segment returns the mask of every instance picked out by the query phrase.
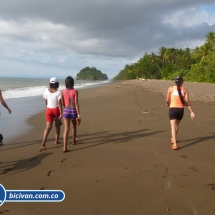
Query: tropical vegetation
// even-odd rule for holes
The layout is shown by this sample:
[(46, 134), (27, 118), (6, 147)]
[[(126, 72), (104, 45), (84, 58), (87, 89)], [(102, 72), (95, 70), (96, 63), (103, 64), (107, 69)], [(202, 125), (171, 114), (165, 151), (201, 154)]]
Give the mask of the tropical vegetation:
[(82, 71), (81, 69), (79, 73), (77, 73), (76, 78), (78, 80), (107, 80), (108, 78), (109, 77), (105, 74), (104, 74), (99, 70), (98, 70), (94, 67), (86, 67), (82, 69)]
[(180, 49), (173, 48), (160, 47), (158, 54), (152, 53), (150, 54), (146, 53), (135, 63), (125, 66), (124, 69), (119, 72), (119, 74), (114, 77), (113, 80), (118, 80), (137, 79), (141, 78), (150, 79), (160, 79), (171, 80), (180, 75), (187, 81), (204, 82), (208, 82), (215, 83), (215, 32), (209, 32), (206, 36), (204, 43), (200, 46), (192, 50), (190, 48)]

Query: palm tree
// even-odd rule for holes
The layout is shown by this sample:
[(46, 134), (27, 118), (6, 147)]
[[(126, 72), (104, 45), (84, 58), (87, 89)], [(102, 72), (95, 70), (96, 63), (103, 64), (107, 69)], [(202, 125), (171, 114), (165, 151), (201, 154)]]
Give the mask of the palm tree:
[(205, 43), (204, 45), (200, 47), (200, 51), (202, 55), (203, 58), (209, 54), (211, 50), (211, 45), (209, 43)]
[(162, 65), (163, 67), (165, 60), (165, 56), (164, 58), (165, 54), (165, 53), (167, 49), (166, 48), (162, 46), (159, 50), (159, 52), (161, 60)]
[(187, 63), (187, 69), (189, 67), (191, 58), (191, 49), (187, 47), (185, 50), (185, 56)]
[(185, 53), (187, 60), (190, 60), (191, 54), (191, 49), (187, 47), (186, 49), (185, 47)]
[(157, 57), (153, 52), (150, 57), (151, 59), (151, 63), (157, 66), (157, 67), (159, 70), (161, 74), (162, 72), (160, 68), (157, 63)]
[(170, 55), (172, 66), (174, 64), (176, 53), (177, 53), (177, 49), (173, 48), (171, 48), (170, 51)]
[(166, 63), (167, 64), (165, 65), (170, 64), (171, 54), (170, 49), (167, 49), (165, 53), (164, 54), (164, 58)]
[(191, 56), (192, 58), (196, 60), (197, 58), (201, 58), (202, 57), (201, 54), (200, 47), (197, 47), (192, 51)]
[(207, 42), (210, 46), (212, 51), (213, 49), (214, 51), (215, 45), (215, 33), (213, 32), (209, 32), (206, 36), (206, 44)]

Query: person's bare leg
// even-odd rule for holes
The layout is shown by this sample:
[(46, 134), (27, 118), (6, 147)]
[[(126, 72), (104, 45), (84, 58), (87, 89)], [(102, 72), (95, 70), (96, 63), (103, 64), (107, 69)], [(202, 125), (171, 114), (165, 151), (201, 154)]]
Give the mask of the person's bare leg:
[(76, 134), (77, 133), (76, 129), (77, 131), (76, 126), (76, 120), (72, 120), (72, 139), (73, 145), (75, 145), (77, 141)]
[[(179, 127), (179, 124), (181, 120), (177, 120), (176, 119), (175, 124), (176, 138), (177, 139), (177, 135)], [(173, 140), (173, 138), (171, 138), (172, 145), (174, 143)], [(175, 141), (177, 142), (177, 140)]]
[(64, 145), (63, 149), (65, 153), (68, 149), (67, 148), (68, 136), (70, 128), (70, 119), (65, 119), (64, 117), (64, 134), (63, 135)]
[(42, 145), (41, 143), (41, 148), (42, 150), (47, 149), (45, 147), (46, 141), (50, 131), (51, 131), (53, 122), (46, 122), (46, 127), (44, 131)]
[(56, 130), (55, 135), (55, 144), (59, 144), (60, 128), (60, 125), (55, 125)]
[(178, 132), (179, 126), (179, 124), (181, 120), (176, 120), (176, 126), (175, 124), (176, 128), (176, 137)]
[(171, 130), (172, 140), (173, 146), (171, 147), (177, 147), (176, 138), (176, 130), (177, 130), (176, 126), (177, 128), (176, 124), (176, 120), (174, 119), (175, 120), (170, 120)]

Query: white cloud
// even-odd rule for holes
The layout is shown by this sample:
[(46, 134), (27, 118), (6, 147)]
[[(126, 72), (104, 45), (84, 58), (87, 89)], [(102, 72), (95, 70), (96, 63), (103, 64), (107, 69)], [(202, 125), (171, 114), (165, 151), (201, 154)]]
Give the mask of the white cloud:
[(209, 25), (215, 24), (215, 13), (211, 14), (204, 10), (200, 10), (197, 8), (189, 8), (189, 9), (177, 11), (173, 13), (169, 14), (164, 17), (163, 21), (165, 24), (169, 24), (173, 26), (175, 28), (182, 28), (187, 27), (185, 28), (191, 27), (195, 27), (201, 25), (202, 23), (206, 23)]
[[(214, 31), (215, 21), (215, 8), (214, 0), (205, 0), (203, 5), (201, 0), (189, 0), (185, 1), (175, 0), (165, 0), (161, 1), (153, 0), (121, 0), (117, 1), (111, 0), (95, 0), (91, 1), (83, 0), (64, 0), (60, 1), (52, 0), (44, 0), (30, 1), (20, 0), (18, 5), (15, 0), (9, 0), (5, 1), (0, 1), (0, 61), (4, 62), (3, 68), (7, 65), (7, 72), (13, 74), (15, 68), (19, 70), (19, 74), (25, 76), (32, 68), (37, 69), (48, 74), (51, 71), (57, 72), (62, 75), (70, 72), (75, 74), (83, 68), (87, 66), (94, 66), (103, 72), (112, 77), (118, 73), (126, 65), (141, 57), (146, 52), (150, 53), (158, 51), (161, 46), (181, 48), (188, 47), (192, 48), (201, 44), (204, 40), (206, 34), (210, 31)], [(19, 61), (20, 69), (17, 67)], [(10, 63), (4, 63), (10, 60)]]

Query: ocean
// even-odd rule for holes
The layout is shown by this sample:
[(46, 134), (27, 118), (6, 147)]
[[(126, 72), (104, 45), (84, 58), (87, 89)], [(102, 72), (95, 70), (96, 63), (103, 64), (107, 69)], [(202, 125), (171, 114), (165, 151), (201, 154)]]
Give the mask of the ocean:
[[(0, 89), (2, 92), (3, 97), (5, 101), (13, 112), (9, 115), (8, 112), (0, 103), (0, 132), (4, 137), (4, 144), (9, 144), (11, 139), (21, 134), (28, 132), (32, 127), (26, 123), (26, 120), (32, 116), (45, 110), (45, 104), (44, 100), (42, 96), (44, 91), (49, 87), (49, 79), (29, 78), (10, 78), (0, 77)], [(79, 80), (75, 80), (74, 88), (78, 90), (90, 88), (95, 87), (109, 83), (111, 81), (99, 81)], [(65, 88), (65, 79), (58, 79), (59, 83), (59, 91)], [(44, 129), (45, 127), (45, 119), (44, 121)], [(42, 133), (41, 136), (42, 139)]]
[[(2, 92), (4, 99), (18, 98), (35, 96), (42, 95), (45, 90), (45, 89), (49, 87), (49, 79), (28, 78), (10, 78), (0, 77), (0, 89)], [(100, 81), (80, 80), (75, 80), (75, 85), (74, 87), (78, 90), (91, 87), (94, 87), (108, 83), (110, 82), (108, 81)], [(64, 89), (65, 87), (65, 80), (63, 79), (58, 79), (60, 86), (59, 85), (59, 90)]]

